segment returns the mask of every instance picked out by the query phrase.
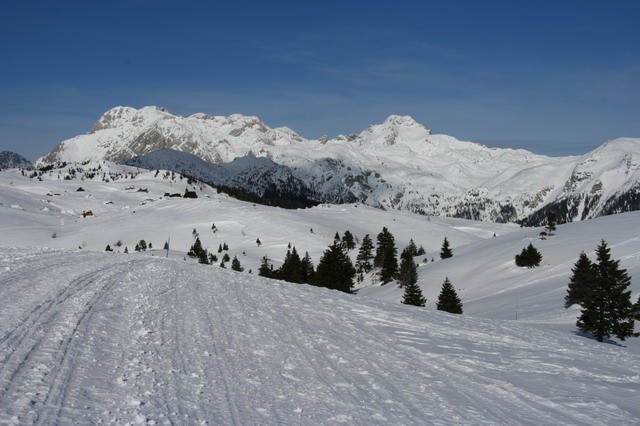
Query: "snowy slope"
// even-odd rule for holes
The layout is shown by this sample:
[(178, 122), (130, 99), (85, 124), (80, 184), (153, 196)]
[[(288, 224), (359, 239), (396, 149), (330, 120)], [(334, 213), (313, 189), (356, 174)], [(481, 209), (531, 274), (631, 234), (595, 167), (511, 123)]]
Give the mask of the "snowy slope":
[(574, 336), (538, 330), (520, 323), (485, 320), (386, 303), (309, 286), (280, 283), (241, 273), (148, 256), (48, 250), (1, 248), (0, 255), (0, 422), (8, 424), (50, 423), (249, 424), (636, 424), (640, 416), (638, 402), (640, 356), (621, 348)]
[(118, 107), (105, 113), (90, 132), (60, 143), (38, 163), (43, 164), (57, 161), (78, 162), (94, 159), (120, 161), (165, 148), (187, 152), (213, 163), (226, 163), (243, 156), (266, 157), (289, 168), (294, 177), (329, 201), (343, 202), (345, 193), (370, 206), (436, 215), (494, 221), (513, 221), (523, 219), (538, 223), (545, 214), (545, 207), (552, 208), (562, 221), (581, 220), (616, 211), (640, 209), (640, 139), (621, 139), (607, 143), (596, 150), (581, 157), (547, 157), (520, 150), (490, 148), (444, 135), (435, 135), (410, 117), (392, 115), (381, 124), (373, 125), (357, 134), (307, 141), (288, 128), (271, 129), (257, 118), (238, 115), (225, 117), (196, 114), (189, 117), (176, 116), (159, 107), (132, 108)]

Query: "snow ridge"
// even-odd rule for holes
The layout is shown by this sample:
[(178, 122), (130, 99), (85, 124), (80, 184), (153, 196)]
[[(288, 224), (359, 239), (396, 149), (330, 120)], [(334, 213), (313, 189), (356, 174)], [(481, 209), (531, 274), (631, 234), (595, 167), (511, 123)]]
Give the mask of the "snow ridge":
[(317, 194), (317, 198), (335, 203), (356, 200), (371, 206), (410, 211), (427, 215), (447, 216), (492, 221), (523, 221), (530, 224), (540, 224), (548, 211), (554, 211), (561, 222), (579, 220), (616, 212), (640, 209), (640, 139), (624, 138), (606, 143), (592, 152), (576, 157), (548, 157), (521, 150), (489, 148), (479, 144), (461, 141), (446, 135), (436, 135), (408, 116), (390, 116), (383, 123), (370, 126), (359, 134), (308, 141), (286, 127), (272, 129), (255, 117), (236, 114), (226, 117), (199, 113), (186, 117), (176, 116), (159, 107), (145, 107), (138, 110), (126, 107), (116, 107), (106, 112), (96, 123), (90, 133), (61, 142), (46, 156), (39, 160), (40, 165), (58, 161), (79, 162), (95, 159), (121, 161), (162, 149), (183, 151), (215, 164), (228, 163), (239, 157), (266, 157), (279, 165), (288, 167), (293, 177)]

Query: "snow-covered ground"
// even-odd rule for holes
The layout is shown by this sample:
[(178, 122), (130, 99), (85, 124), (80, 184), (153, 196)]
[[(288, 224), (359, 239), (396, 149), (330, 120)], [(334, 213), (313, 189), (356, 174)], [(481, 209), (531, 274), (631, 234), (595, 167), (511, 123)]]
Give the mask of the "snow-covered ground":
[(360, 424), (635, 424), (639, 417), (640, 356), (617, 346), (599, 344), (581, 337), (535, 329), (522, 323), (452, 315), (307, 286), (281, 283), (242, 273), (144, 255), (6, 248), (2, 250), (0, 270), (0, 361), (0, 420), (4, 423), (29, 424), (108, 423), (187, 424), (314, 424), (333, 423)]
[[(205, 187), (196, 187), (199, 199), (167, 198), (164, 193), (184, 192), (186, 181), (164, 179), (153, 172), (105, 183), (100, 180), (58, 180), (56, 172), (40, 181), (22, 176), (16, 170), (0, 172), (0, 423), (108, 423), (311, 424), (334, 423), (363, 424), (636, 424), (640, 419), (640, 339), (599, 343), (575, 332), (578, 308), (562, 308), (571, 267), (583, 249), (589, 256), (603, 238), (632, 277), (633, 301), (640, 295), (640, 213), (631, 213), (559, 226), (555, 236), (542, 242), (537, 236), (541, 229), (387, 212), (356, 205), (326, 206), (303, 210), (285, 210), (240, 202)], [(400, 250), (412, 239), (428, 251), (419, 268), (419, 282), (428, 301), (426, 310), (399, 304), (403, 291), (392, 284), (381, 286), (368, 279), (355, 295), (268, 280), (255, 276), (261, 257), (267, 254), (278, 267), (290, 243), (317, 260), (336, 234), (349, 230), (361, 239), (367, 232), (374, 239), (384, 225), (390, 229)], [(195, 229), (210, 251), (225, 243), (246, 269), (243, 274), (185, 259)], [(444, 277), (449, 277), (464, 302), (464, 316), (435, 312), (435, 301)], [(531, 241), (543, 255), (542, 267), (532, 269), (515, 268), (513, 257)], [(445, 235), (451, 243), (455, 257), (440, 261), (438, 252)], [(140, 255), (132, 250), (140, 238), (152, 243), (154, 249)], [(170, 239), (169, 260), (161, 248)], [(94, 215), (83, 218), (81, 212), (90, 210)], [(116, 253), (103, 252), (108, 243)]]

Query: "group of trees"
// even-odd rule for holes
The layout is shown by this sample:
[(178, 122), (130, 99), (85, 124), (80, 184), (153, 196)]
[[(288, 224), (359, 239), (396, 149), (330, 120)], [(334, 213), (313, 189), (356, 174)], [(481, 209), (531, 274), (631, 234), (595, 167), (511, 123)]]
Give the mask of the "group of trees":
[(533, 268), (539, 266), (542, 259), (542, 256), (538, 250), (530, 243), (527, 247), (523, 249), (521, 253), (515, 256), (515, 262), (517, 266), (522, 267)]
[[(195, 243), (190, 248), (187, 254), (190, 257), (198, 259), (199, 263), (204, 264), (213, 264), (217, 262), (218, 258), (215, 254), (211, 253), (204, 249), (200, 240), (196, 235)], [(227, 252), (225, 252), (220, 262), (219, 266), (225, 268), (227, 263), (231, 260), (231, 269), (237, 271), (243, 271), (244, 269), (236, 255), (232, 260)], [(218, 252), (220, 253), (224, 250), (228, 250), (228, 246), (225, 242), (224, 245), (220, 245)]]
[(582, 307), (580, 316), (575, 324), (581, 331), (592, 334), (600, 342), (611, 336), (615, 336), (623, 341), (629, 337), (637, 337), (640, 333), (634, 333), (634, 323), (636, 319), (640, 320), (640, 297), (634, 305), (631, 300), (631, 292), (628, 288), (630, 284), (630, 278), (625, 269), (621, 269), (618, 260), (613, 260), (606, 242), (602, 240), (596, 251), (596, 262), (592, 262), (584, 252), (581, 253), (573, 268), (565, 300), (565, 308), (577, 303)]

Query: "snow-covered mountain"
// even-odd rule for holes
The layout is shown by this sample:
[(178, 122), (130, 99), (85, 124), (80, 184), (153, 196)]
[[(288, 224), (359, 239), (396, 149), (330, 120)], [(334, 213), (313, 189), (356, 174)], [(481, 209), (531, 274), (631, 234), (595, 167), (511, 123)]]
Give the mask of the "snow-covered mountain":
[(13, 168), (19, 168), (32, 167), (32, 163), (24, 157), (14, 152), (10, 151), (0, 151), (0, 170), (4, 169)]
[(303, 187), (323, 201), (339, 202), (356, 200), (370, 206), (410, 211), (428, 215), (448, 216), (501, 222), (521, 220), (527, 223), (540, 223), (548, 211), (556, 212), (560, 221), (580, 220), (614, 212), (640, 209), (640, 139), (625, 138), (608, 142), (592, 152), (577, 157), (548, 157), (521, 150), (489, 148), (479, 144), (460, 141), (450, 136), (434, 134), (408, 116), (394, 116), (357, 134), (308, 141), (286, 127), (271, 129), (257, 118), (238, 115), (224, 117), (196, 114), (189, 117), (174, 116), (162, 108), (146, 107), (139, 110), (126, 107), (117, 107), (105, 113), (88, 133), (62, 142), (49, 154), (39, 160), (39, 165), (57, 161), (78, 162), (94, 159), (121, 161), (162, 149), (169, 149), (190, 153), (210, 163), (227, 163), (239, 157), (266, 157), (279, 165), (288, 167), (292, 177), (303, 183)]

